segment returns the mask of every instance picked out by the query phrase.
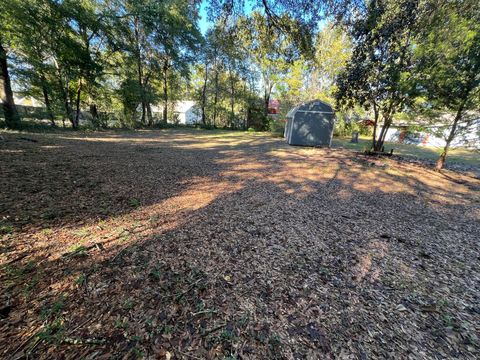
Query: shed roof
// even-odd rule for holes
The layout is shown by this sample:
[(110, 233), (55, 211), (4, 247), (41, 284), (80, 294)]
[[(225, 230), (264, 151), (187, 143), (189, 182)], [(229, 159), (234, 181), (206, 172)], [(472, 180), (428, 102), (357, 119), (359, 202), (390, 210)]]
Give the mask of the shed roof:
[(318, 100), (314, 100), (312, 101), (306, 102), (299, 105), (293, 108), (287, 113), (287, 117), (292, 117), (298, 112), (303, 112), (330, 113), (334, 113), (332, 106), (322, 101)]

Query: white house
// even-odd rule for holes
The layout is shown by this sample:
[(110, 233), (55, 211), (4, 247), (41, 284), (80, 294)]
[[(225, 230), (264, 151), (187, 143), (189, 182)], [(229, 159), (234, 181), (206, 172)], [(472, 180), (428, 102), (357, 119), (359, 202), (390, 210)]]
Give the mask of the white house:
[[(201, 111), (195, 101), (187, 100), (183, 100), (174, 102), (174, 119), (168, 119), (169, 124), (170, 123), (188, 125), (192, 125), (197, 124), (201, 122)], [(163, 111), (163, 105), (154, 105), (151, 107), (153, 113), (159, 114), (160, 118)], [(173, 104), (169, 103), (170, 108)]]
[[(176, 101), (174, 109), (174, 113), (178, 120), (179, 124), (189, 125), (196, 124), (201, 122), (201, 112), (199, 107), (197, 106), (195, 101)], [(175, 121), (170, 121), (173, 122)]]
[[(402, 143), (419, 145), (420, 146), (441, 147), (445, 146), (446, 140), (450, 131), (450, 127), (434, 125), (432, 126), (425, 126), (423, 131), (419, 131), (411, 130), (411, 124), (393, 124), (387, 132), (385, 139), (388, 141)], [(460, 131), (457, 134), (451, 144), (451, 148), (459, 147), (463, 147), (476, 149), (480, 149), (480, 118), (472, 121), (467, 125), (467, 123), (463, 123), (459, 124)]]

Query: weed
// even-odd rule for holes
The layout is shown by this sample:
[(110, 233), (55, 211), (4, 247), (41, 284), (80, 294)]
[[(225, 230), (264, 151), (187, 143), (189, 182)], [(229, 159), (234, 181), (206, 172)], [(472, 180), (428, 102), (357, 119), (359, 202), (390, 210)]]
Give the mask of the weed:
[(65, 303), (65, 298), (63, 294), (61, 294), (59, 298), (50, 306), (44, 306), (42, 309), (40, 314), (41, 318), (45, 320), (51, 317), (56, 317), (60, 314), (64, 307)]
[(174, 327), (170, 325), (164, 325), (162, 329), (161, 330), (162, 333), (168, 335), (168, 334), (172, 334), (174, 330)]
[(76, 245), (70, 248), (71, 250), (69, 255), (68, 253), (68, 256), (73, 257), (84, 257), (88, 256), (88, 249), (86, 246), (80, 245)]
[(132, 336), (130, 340), (136, 342), (137, 342), (141, 341), (141, 337), (136, 335)]
[(224, 329), (219, 336), (220, 340), (224, 341), (229, 342), (233, 341), (236, 337), (233, 331)]
[(157, 268), (155, 268), (150, 271), (149, 276), (156, 280), (160, 280), (161, 278), (161, 273), (159, 269)]
[(136, 347), (132, 349), (132, 351), (135, 357), (138, 358), (144, 358), (144, 354), (143, 351), (142, 351)]
[(75, 237), (82, 238), (82, 239), (88, 237), (90, 234), (91, 236), (91, 231), (87, 228), (82, 228), (73, 232), (73, 234)]
[(82, 272), (77, 278), (75, 281), (75, 284), (80, 287), (81, 286), (85, 285), (86, 283), (87, 278), (86, 274)]
[(39, 280), (38, 276), (33, 276), (29, 282), (27, 284), (23, 291), (25, 298), (27, 298), (29, 297), (31, 292), (35, 289), (39, 282)]
[(0, 235), (12, 234), (14, 231), (14, 227), (9, 225), (0, 225)]
[(48, 236), (52, 234), (53, 232), (54, 231), (50, 228), (45, 228), (41, 230), (41, 234), (45, 236)]
[(135, 208), (140, 206), (140, 200), (136, 198), (131, 198), (129, 201), (130, 206), (134, 207)]
[(442, 317), (442, 320), (443, 322), (446, 327), (450, 327), (453, 326), (454, 320), (452, 317), (446, 314), (445, 313)]
[(149, 221), (151, 225), (155, 225), (160, 219), (160, 215), (158, 214), (154, 214), (150, 216)]
[(124, 330), (128, 329), (129, 325), (127, 321), (124, 321), (120, 319), (116, 319), (114, 325), (115, 328), (124, 329)]
[(128, 300), (125, 300), (123, 304), (123, 308), (126, 310), (130, 310), (133, 309), (134, 305), (133, 301), (130, 299), (126, 299)]
[(61, 319), (55, 319), (55, 320), (46, 326), (45, 326), (44, 330), (38, 333), (37, 336), (40, 340), (43, 340), (49, 343), (59, 343), (61, 342), (63, 338), (64, 332), (63, 320)]

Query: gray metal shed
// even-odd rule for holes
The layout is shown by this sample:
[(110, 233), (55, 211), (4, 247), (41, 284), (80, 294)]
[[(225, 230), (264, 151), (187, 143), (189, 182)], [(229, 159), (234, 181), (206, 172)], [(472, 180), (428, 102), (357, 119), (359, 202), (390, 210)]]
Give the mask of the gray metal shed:
[(284, 136), (288, 144), (292, 145), (315, 146), (330, 146), (332, 137), (335, 118), (335, 114), (333, 108), (329, 105), (319, 100), (314, 100), (302, 104), (290, 110), (287, 115), (287, 120), (284, 133)]

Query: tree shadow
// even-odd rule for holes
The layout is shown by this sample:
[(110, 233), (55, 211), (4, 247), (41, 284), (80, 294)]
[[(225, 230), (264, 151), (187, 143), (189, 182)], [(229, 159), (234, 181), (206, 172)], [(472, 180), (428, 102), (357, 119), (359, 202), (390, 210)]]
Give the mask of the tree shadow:
[[(105, 198), (113, 197), (116, 187), (123, 197), (136, 183), (139, 207), (118, 206), (102, 219), (95, 210), (81, 209), (75, 214), (51, 220), (52, 234), (34, 234), (34, 238), (44, 236), (45, 249), (38, 246), (2, 276), (2, 287), (13, 309), (1, 325), (6, 354), (26, 352), (31, 346), (35, 357), (48, 358), (48, 347), (59, 357), (138, 356), (163, 357), (169, 352), (177, 357), (220, 358), (231, 355), (250, 358), (289, 358), (353, 356), (361, 358), (367, 356), (387, 357), (393, 353), (418, 352), (461, 356), (469, 353), (465, 328), (454, 328), (455, 342), (451, 346), (452, 324), (445, 324), (445, 316), (454, 317), (453, 323), (475, 324), (475, 313), (464, 309), (474, 305), (477, 294), (473, 286), (478, 251), (474, 240), (478, 235), (478, 196), (469, 188), (433, 174), (422, 175), (424, 169), (392, 163), (386, 167), (373, 165), (343, 150), (289, 148), (276, 140), (244, 137), (221, 142), (191, 138), (189, 134), (158, 139), (156, 133), (120, 136), (122, 143), (89, 138), (94, 148), (79, 151), (82, 141), (72, 137), (60, 141), (90, 174), (98, 166), (107, 179), (113, 179)], [(85, 247), (97, 243), (102, 245), (62, 256), (52, 235), (62, 235), (66, 243), (71, 230), (78, 231), (78, 221), (90, 232), (83, 237)], [(60, 166), (70, 179), (77, 172), (65, 162), (45, 166)], [(70, 202), (76, 198), (63, 190), (50, 196)], [(42, 342), (36, 336), (26, 342), (33, 331), (43, 331)], [(90, 192), (94, 204), (104, 192)], [(63, 293), (61, 311), (52, 311)], [(25, 292), (35, 275), (38, 279), (29, 293)], [(450, 193), (449, 203), (442, 203), (445, 193)], [(61, 329), (51, 326), (61, 318)], [(32, 228), (40, 228), (43, 220), (38, 220)], [(463, 305), (457, 301), (461, 292)], [(29, 262), (35, 267), (24, 269)]]

